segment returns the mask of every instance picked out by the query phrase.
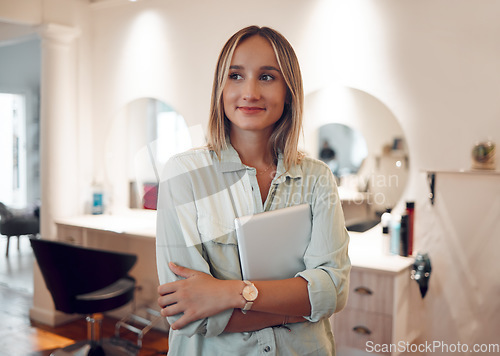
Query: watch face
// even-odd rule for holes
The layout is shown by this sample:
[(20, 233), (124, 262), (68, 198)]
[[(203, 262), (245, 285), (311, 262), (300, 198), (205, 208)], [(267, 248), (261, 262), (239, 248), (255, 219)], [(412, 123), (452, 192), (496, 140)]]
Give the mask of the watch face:
[(244, 287), (243, 292), (243, 296), (246, 301), (253, 301), (257, 298), (258, 294), (258, 291), (256, 287), (252, 284), (253, 285), (248, 285)]

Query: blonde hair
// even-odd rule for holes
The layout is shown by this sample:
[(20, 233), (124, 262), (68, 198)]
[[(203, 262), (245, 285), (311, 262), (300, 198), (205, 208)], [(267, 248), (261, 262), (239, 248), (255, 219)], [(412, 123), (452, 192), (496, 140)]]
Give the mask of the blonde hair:
[(298, 59), (292, 47), (285, 37), (275, 30), (267, 27), (249, 26), (235, 33), (226, 43), (220, 53), (217, 64), (213, 83), (208, 131), (208, 147), (215, 152), (220, 160), (220, 152), (227, 147), (227, 140), (229, 136), (230, 122), (225, 115), (224, 110), (222, 93), (227, 80), (231, 61), (236, 47), (247, 38), (258, 35), (268, 40), (273, 47), (279, 66), (287, 87), (287, 93), (285, 105), (282, 116), (276, 123), (268, 144), (275, 161), (277, 161), (279, 153), (283, 153), (285, 169), (287, 170), (292, 166), (298, 164), (304, 155), (298, 151), (298, 142), (302, 127), (303, 104), (304, 100), (302, 78)]

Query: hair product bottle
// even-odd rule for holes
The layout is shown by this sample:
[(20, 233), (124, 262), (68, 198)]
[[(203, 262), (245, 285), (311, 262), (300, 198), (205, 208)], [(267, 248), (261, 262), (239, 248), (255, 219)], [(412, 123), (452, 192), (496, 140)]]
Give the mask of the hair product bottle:
[(408, 236), (407, 252), (410, 257), (413, 253), (414, 231), (414, 202), (407, 202), (406, 205), (406, 213), (408, 216), (407, 234)]
[(401, 221), (401, 217), (399, 216), (394, 216), (393, 214), (393, 218), (391, 222), (390, 233), (390, 253), (395, 255), (399, 254), (400, 250), (400, 235)]
[(404, 256), (408, 256), (408, 227), (409, 215), (405, 214), (401, 216), (400, 231), (400, 238), (399, 255)]
[(94, 183), (92, 188), (92, 192), (91, 213), (94, 215), (104, 214), (104, 193), (103, 188), (100, 184)]

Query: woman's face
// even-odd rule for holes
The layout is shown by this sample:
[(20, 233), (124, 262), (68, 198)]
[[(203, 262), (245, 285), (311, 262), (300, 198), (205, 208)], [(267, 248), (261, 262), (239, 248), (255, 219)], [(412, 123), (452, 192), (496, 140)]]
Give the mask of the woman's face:
[(246, 131), (261, 131), (269, 135), (272, 131), (275, 123), (279, 120), (283, 112), (287, 91), (287, 87), (271, 44), (263, 37), (256, 35), (246, 39), (236, 47), (230, 66), (227, 81), (223, 90), (223, 102), (225, 114), (231, 123), (231, 133)]

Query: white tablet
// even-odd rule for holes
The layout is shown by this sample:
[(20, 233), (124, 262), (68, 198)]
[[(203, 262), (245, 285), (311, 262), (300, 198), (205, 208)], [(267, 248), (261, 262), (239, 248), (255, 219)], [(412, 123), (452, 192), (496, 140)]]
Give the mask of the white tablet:
[(305, 270), (303, 258), (311, 237), (312, 221), (311, 209), (308, 203), (243, 217), (235, 219), (235, 223), (242, 275), (245, 280), (274, 280), (294, 277), (299, 272)]

